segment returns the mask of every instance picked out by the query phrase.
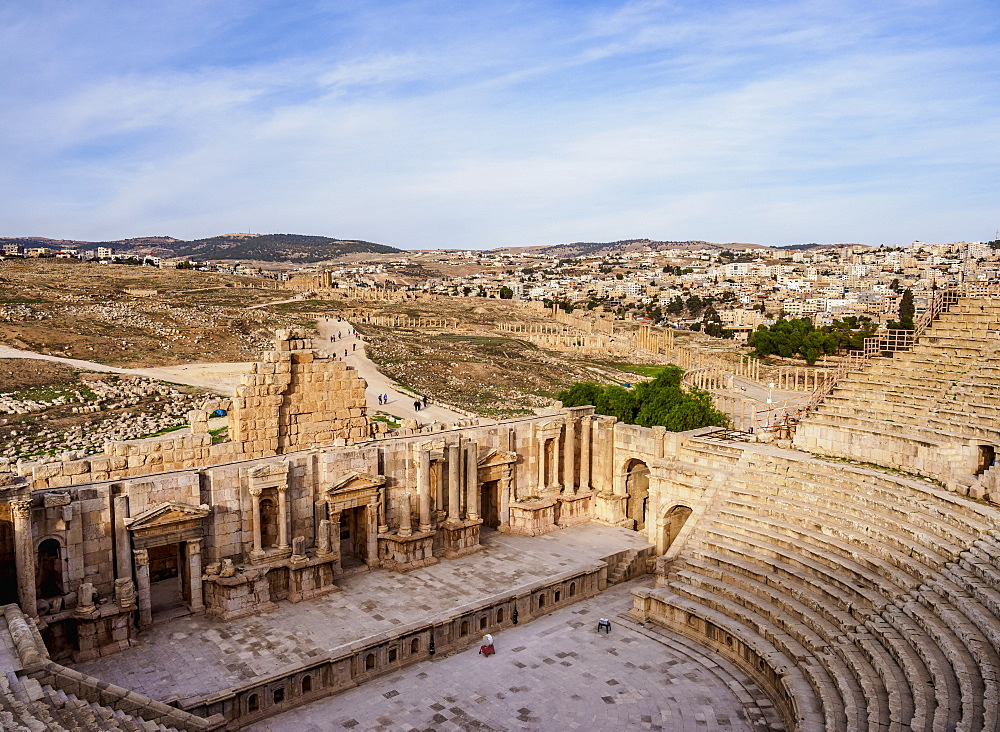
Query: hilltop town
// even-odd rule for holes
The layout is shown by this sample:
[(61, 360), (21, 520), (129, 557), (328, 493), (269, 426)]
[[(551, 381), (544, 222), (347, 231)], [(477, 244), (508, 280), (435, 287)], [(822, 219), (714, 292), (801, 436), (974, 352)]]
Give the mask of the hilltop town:
[[(985, 284), (1000, 278), (1000, 242), (912, 243), (906, 246), (817, 245), (783, 248), (744, 244), (634, 240), (607, 243), (473, 250), (444, 249), (406, 252), (349, 252), (327, 261), (310, 264), (163, 257), (141, 252), (164, 251), (162, 238), (154, 241), (160, 249), (127, 244), (125, 249), (107, 244), (90, 248), (66, 247), (36, 239), (33, 247), (9, 239), (4, 246), (5, 258), (50, 257), (233, 274), (256, 281), (258, 287), (304, 291), (348, 288), (423, 293), (454, 297), (480, 297), (556, 303), (568, 311), (578, 308), (613, 312), (624, 318), (740, 339), (760, 325), (773, 323), (778, 316), (810, 318), (817, 327), (852, 316), (884, 324), (896, 318), (901, 292), (911, 288), (918, 311), (924, 309), (929, 293), (951, 286)], [(324, 237), (299, 237), (306, 242)], [(309, 258), (305, 252), (293, 259)]]

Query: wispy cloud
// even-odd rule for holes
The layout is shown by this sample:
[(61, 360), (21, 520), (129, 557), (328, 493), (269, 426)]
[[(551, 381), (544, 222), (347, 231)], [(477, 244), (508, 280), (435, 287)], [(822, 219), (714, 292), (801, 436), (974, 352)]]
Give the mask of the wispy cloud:
[(294, 13), (279, 3), (98, 4), (83, 14), (76, 3), (18, 4), (0, 9), (0, 63), (17, 72), (0, 78), (6, 108), (0, 118), (0, 216), (6, 233), (102, 238), (158, 233), (192, 237), (232, 230), (291, 231), (358, 237), (401, 246), (486, 246), (645, 236), (764, 242), (946, 240), (983, 237), (1000, 223), (998, 101), (999, 10), (991, 1), (839, 3), (804, 0), (748, 5), (736, 2), (596, 2), (585, 4), (453, 4), (413, 1), (390, 4), (294, 4)]

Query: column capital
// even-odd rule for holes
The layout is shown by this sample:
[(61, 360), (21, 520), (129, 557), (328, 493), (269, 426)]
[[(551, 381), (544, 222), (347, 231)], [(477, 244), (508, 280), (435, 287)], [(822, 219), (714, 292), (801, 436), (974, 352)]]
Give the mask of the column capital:
[(251, 496), (258, 497), (262, 494), (262, 488), (258, 486), (251, 486), (248, 490)]
[(286, 492), (288, 487), (287, 484), (281, 483), (276, 486), (277, 488), (278, 493), (282, 494)]
[(133, 554), (134, 560), (137, 565), (142, 566), (148, 565), (149, 563), (148, 553), (146, 549), (134, 549)]
[(25, 520), (30, 518), (31, 500), (30, 498), (26, 499), (12, 500), (10, 503), (13, 518), (18, 519)]
[(201, 551), (203, 539), (199, 537), (185, 540), (187, 547), (191, 550), (196, 550), (199, 552)]

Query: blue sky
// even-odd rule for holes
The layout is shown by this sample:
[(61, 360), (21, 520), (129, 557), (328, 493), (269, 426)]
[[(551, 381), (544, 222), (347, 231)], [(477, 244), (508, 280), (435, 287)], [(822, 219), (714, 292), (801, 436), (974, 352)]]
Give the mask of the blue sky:
[(1000, 222), (1000, 5), (996, 0), (717, 2), (315, 2), (232, 0), (149, 2), (6, 0), (0, 14), (0, 234), (99, 239), (164, 234), (187, 239), (238, 231), (307, 233), (371, 240), (405, 248), (511, 246), (643, 237), (771, 244), (938, 242), (992, 238)]

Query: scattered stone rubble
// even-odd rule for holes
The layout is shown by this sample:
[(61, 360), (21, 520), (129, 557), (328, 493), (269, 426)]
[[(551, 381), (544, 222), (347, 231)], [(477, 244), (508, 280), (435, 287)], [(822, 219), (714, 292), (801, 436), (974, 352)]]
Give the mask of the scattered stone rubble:
[(117, 412), (75, 425), (67, 429), (47, 428), (41, 423), (11, 430), (8, 442), (0, 447), (0, 457), (21, 458), (39, 455), (54, 455), (67, 452), (81, 452), (80, 456), (101, 453), (107, 440), (130, 440), (148, 436), (169, 428), (185, 425), (189, 411), (195, 408), (204, 400), (203, 396), (184, 393), (168, 384), (140, 377), (126, 377), (116, 380), (90, 380), (86, 386), (68, 390), (50, 400), (24, 400), (0, 394), (0, 415), (29, 414), (60, 406), (69, 407), (73, 414), (100, 414), (109, 410), (132, 409), (151, 400), (162, 407), (154, 413)]

